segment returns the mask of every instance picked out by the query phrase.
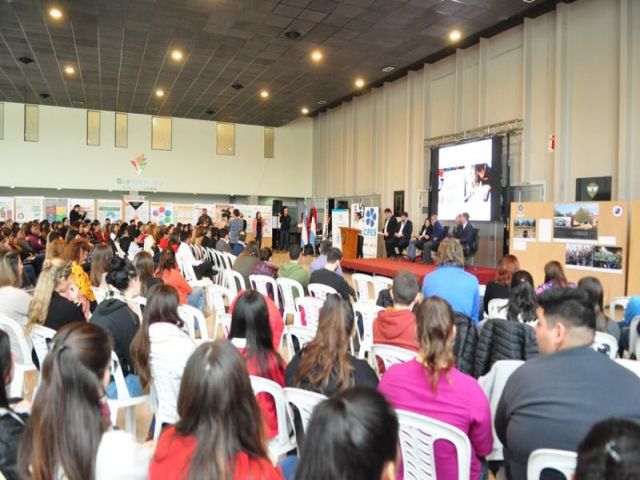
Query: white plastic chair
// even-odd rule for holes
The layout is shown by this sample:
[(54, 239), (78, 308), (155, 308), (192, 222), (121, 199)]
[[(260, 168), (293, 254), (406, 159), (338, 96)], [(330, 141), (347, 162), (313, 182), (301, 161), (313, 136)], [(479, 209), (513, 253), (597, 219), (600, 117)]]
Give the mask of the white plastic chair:
[(402, 410), (396, 410), (399, 423), (399, 433), (402, 456), (404, 479), (409, 480), (415, 480), (436, 479), (436, 462), (434, 452), (434, 443), (438, 440), (445, 440), (451, 443), (455, 447), (457, 455), (458, 480), (469, 480), (471, 464), (471, 444), (466, 434), (457, 428), (440, 421), (415, 413)]
[(577, 455), (575, 452), (552, 449), (537, 449), (530, 454), (527, 466), (527, 480), (539, 480), (542, 472), (548, 468), (553, 469), (563, 474), (567, 480), (572, 480), (576, 468), (577, 460)]
[(359, 313), (362, 319), (363, 329), (362, 335), (359, 328), (356, 328), (359, 344), (359, 350), (358, 355), (361, 359), (365, 358), (366, 353), (370, 352), (373, 341), (373, 323), (379, 313), (385, 309), (372, 303), (359, 301), (352, 306), (357, 319)]
[(393, 279), (383, 276), (374, 275), (373, 278), (375, 294), (376, 301), (380, 292), (391, 287), (393, 283)]
[(210, 290), (211, 296), (212, 307), (215, 312), (216, 318), (213, 333), (213, 338), (217, 340), (220, 327), (223, 327), (224, 339), (227, 336), (230, 328), (231, 320), (231, 315), (227, 311), (226, 307), (231, 304), (233, 299), (230, 291), (226, 288), (215, 284)]
[(339, 294), (334, 288), (327, 285), (315, 283), (310, 283), (307, 288), (309, 295), (313, 297), (318, 298), (324, 301), (329, 294)]
[(37, 370), (31, 359), (31, 347), (25, 335), (23, 327), (17, 322), (8, 316), (0, 315), (0, 328), (6, 332), (9, 338), (12, 352), (16, 359), (15, 369), (13, 379), (9, 388), (9, 396), (15, 398), (22, 397), (24, 393), (24, 379), (27, 372)]
[(49, 344), (55, 335), (57, 331), (42, 325), (35, 325), (30, 329), (29, 335), (41, 369), (43, 365), (46, 356), (49, 350)]
[(388, 370), (392, 365), (409, 361), (416, 357), (416, 352), (399, 347), (389, 345), (377, 344), (373, 344), (371, 347), (371, 362), (372, 366), (376, 371), (378, 367), (376, 359), (378, 357), (382, 359), (386, 370)]
[(118, 399), (108, 399), (108, 403), (110, 411), (112, 425), (116, 425), (118, 410), (124, 408), (125, 430), (130, 433), (135, 437), (136, 433), (136, 426), (135, 409), (136, 405), (140, 405), (149, 401), (149, 395), (144, 395), (135, 397), (131, 397), (128, 390), (120, 363), (116, 354), (112, 350), (111, 355), (113, 368), (112, 373), (116, 388)]
[(294, 299), (304, 297), (304, 288), (298, 281), (288, 278), (278, 278), (276, 280), (283, 303), (284, 310), (283, 311), (283, 318), (285, 322), (288, 315), (293, 315), (293, 324), (299, 325), (301, 324), (300, 317), (300, 313)]
[(630, 323), (629, 338), (629, 348), (628, 350), (629, 354), (635, 354), (636, 359), (640, 359), (640, 338), (637, 329), (640, 322), (640, 316), (634, 316)]
[(237, 257), (227, 252), (222, 252), (223, 260), (225, 263), (227, 268), (231, 269)]
[(176, 410), (178, 394), (183, 371), (178, 371), (172, 363), (152, 356), (150, 360), (150, 368), (152, 376), (151, 393), (150, 397), (155, 416), (154, 439), (159, 437), (163, 424), (175, 424), (179, 418)]
[(354, 273), (351, 277), (352, 282), (357, 295), (357, 300), (360, 302), (371, 302), (375, 303), (376, 299), (371, 297), (369, 285), (373, 286), (373, 291), (375, 291), (375, 283), (372, 276), (370, 275), (358, 273)]
[(302, 435), (306, 430), (314, 409), (318, 404), (327, 399), (325, 395), (303, 389), (287, 387), (288, 388), (284, 388), (284, 394), (287, 402), (293, 405), (299, 413), (302, 427), (302, 432), (296, 432), (299, 447)]
[(312, 297), (298, 297), (295, 301), (296, 307), (297, 305), (299, 311), (304, 312), (304, 317), (306, 325), (313, 327), (317, 329), (320, 311), (323, 305), (324, 301), (318, 298)]
[(616, 316), (615, 317), (616, 311), (616, 307), (622, 307), (623, 311), (627, 308), (630, 298), (631, 297), (626, 296), (618, 296), (620, 297), (615, 297), (610, 300), (609, 307), (609, 317), (615, 320)]
[(200, 333), (200, 341), (208, 341), (209, 339), (208, 329), (206, 324), (206, 320), (203, 313), (198, 309), (187, 304), (178, 306), (178, 313), (181, 319), (185, 322), (190, 336), (195, 340), (196, 338), (196, 330), (195, 326), (197, 322)]
[[(493, 364), (490, 371), (484, 376), (479, 378), (478, 382), (489, 400), (492, 419), (495, 419), (498, 404), (507, 381), (513, 372), (525, 362), (521, 360), (499, 360)], [(495, 430), (494, 422), (492, 420), (493, 442), (493, 449), (486, 459), (490, 461), (504, 461), (503, 446), (499, 439)]]
[(624, 359), (617, 358), (619, 359), (614, 360), (622, 366), (630, 370), (634, 373), (640, 377), (640, 361), (636, 360)]
[(232, 296), (232, 301), (238, 295), (239, 291), (246, 290), (246, 286), (245, 284), (244, 277), (238, 272), (229, 268), (224, 270), (223, 274), (224, 282), (224, 286), (228, 289)]
[(261, 377), (254, 376), (250, 376), (251, 383), (254, 394), (265, 393), (272, 397), (275, 405), (278, 429), (278, 434), (270, 441), (268, 446), (271, 458), (276, 459), (281, 455), (286, 453), (296, 448), (296, 443), (295, 434), (293, 430), (293, 422), (292, 415), (285, 397), (284, 390), (279, 384)]
[(289, 325), (285, 327), (286, 342), (288, 351), (291, 359), (296, 352), (295, 351), (293, 341), (293, 336), (298, 340), (299, 348), (302, 348), (312, 341), (316, 334), (317, 329), (311, 326)]
[[(278, 293), (278, 286), (276, 280), (272, 277), (265, 275), (259, 275), (253, 274), (249, 276), (251, 288), (257, 291), (264, 296), (271, 298), (274, 302), (277, 308), (280, 309), (280, 303)], [(270, 285), (273, 291), (270, 295), (268, 285)]]
[(488, 319), (500, 319), (507, 320), (507, 308), (509, 301), (508, 299), (496, 298), (489, 301), (487, 309)]
[(616, 359), (618, 350), (618, 343), (615, 338), (611, 335), (607, 333), (601, 332), (595, 332), (594, 341), (592, 345), (592, 348), (597, 351), (607, 355), (612, 359)]

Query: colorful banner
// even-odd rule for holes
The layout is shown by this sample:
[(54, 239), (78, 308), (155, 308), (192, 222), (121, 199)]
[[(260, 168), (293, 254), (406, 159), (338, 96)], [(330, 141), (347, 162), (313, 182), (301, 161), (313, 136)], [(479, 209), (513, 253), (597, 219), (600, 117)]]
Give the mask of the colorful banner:
[(342, 249), (341, 234), (340, 227), (349, 227), (349, 210), (345, 209), (334, 209), (332, 212), (332, 231), (333, 247), (337, 248)]
[(169, 202), (151, 202), (150, 207), (150, 221), (159, 225), (168, 225), (173, 223), (173, 213), (174, 211), (173, 204)]
[(97, 217), (100, 222), (104, 223), (107, 218), (112, 222), (122, 219), (122, 200), (97, 199)]
[(194, 215), (193, 204), (173, 204), (173, 217), (174, 223), (186, 224), (190, 223), (194, 224), (195, 222), (193, 217)]
[(14, 216), (14, 197), (0, 197), (0, 221), (4, 221), (13, 220)]
[(36, 220), (42, 220), (44, 217), (44, 197), (15, 197), (15, 212), (16, 210), (15, 220), (19, 223)]
[(363, 238), (363, 258), (377, 258), (377, 246), (379, 215), (379, 207), (366, 207), (364, 210), (364, 219), (365, 227), (362, 232)]
[(58, 221), (62, 221), (66, 217), (68, 217), (68, 202), (66, 198), (44, 198), (45, 218), (50, 222)]
[(95, 199), (80, 199), (68, 198), (68, 207), (69, 213), (73, 209), (74, 205), (79, 204), (82, 211), (86, 212), (86, 216), (85, 219), (93, 220), (96, 218), (95, 209)]

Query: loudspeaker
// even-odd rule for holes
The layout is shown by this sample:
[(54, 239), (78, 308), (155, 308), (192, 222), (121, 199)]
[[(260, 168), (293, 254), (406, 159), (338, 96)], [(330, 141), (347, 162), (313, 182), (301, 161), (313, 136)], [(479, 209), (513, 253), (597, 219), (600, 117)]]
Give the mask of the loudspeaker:
[(283, 205), (283, 204), (282, 200), (273, 200), (272, 205), (272, 215), (276, 215), (280, 213), (282, 213)]

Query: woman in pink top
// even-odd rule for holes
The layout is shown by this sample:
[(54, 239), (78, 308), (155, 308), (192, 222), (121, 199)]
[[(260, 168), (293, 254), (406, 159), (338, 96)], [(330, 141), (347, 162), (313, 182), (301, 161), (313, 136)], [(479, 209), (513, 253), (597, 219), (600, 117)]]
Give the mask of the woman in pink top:
[[(455, 359), (452, 351), (455, 335), (453, 311), (447, 302), (438, 297), (429, 297), (418, 306), (416, 313), (418, 337), (420, 350), (415, 360), (393, 366), (384, 374), (378, 388), (395, 408), (414, 412), (446, 423), (456, 427), (468, 435), (472, 447), (471, 466), (471, 479), (476, 480), (481, 477), (482, 467), (480, 459), (491, 452), (493, 442), (491, 416), (489, 403), (483, 391), (475, 379), (455, 369)], [(441, 480), (454, 480), (458, 478), (455, 448), (451, 444), (440, 441), (435, 444), (436, 477)]]

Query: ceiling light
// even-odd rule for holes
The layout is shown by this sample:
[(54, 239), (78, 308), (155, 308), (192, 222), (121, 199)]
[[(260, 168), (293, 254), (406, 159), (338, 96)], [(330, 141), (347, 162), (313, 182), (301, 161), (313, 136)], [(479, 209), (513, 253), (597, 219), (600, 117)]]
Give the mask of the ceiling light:
[(265, 99), (269, 97), (269, 92), (267, 90), (263, 90), (260, 92), (260, 96)]
[(69, 75), (73, 75), (75, 73), (75, 69), (73, 66), (69, 65), (68, 65), (64, 67), (64, 72)]
[(357, 89), (358, 88), (362, 88), (365, 84), (364, 79), (360, 78), (357, 78), (354, 83)]
[(171, 58), (176, 61), (181, 61), (183, 58), (183, 53), (182, 51), (178, 49), (175, 49), (171, 51)]
[(48, 12), (50, 17), (54, 18), (55, 19), (60, 19), (62, 16), (62, 12), (60, 9), (56, 8), (50, 8)]
[(454, 42), (460, 40), (462, 35), (460, 31), (461, 30), (454, 29), (456, 30), (452, 30), (449, 34), (449, 39)]
[(323, 59), (323, 55), (322, 51), (318, 50), (314, 50), (311, 54), (311, 57), (314, 62), (318, 62), (322, 60)]
[(307, 107), (303, 107), (301, 110), (301, 112), (303, 115), (307, 115), (309, 113), (309, 109)]
[(325, 100), (321, 100), (317, 102), (319, 106), (320, 105), (324, 105), (328, 102)]
[(164, 90), (160, 89), (158, 89), (155, 91), (155, 95), (160, 98), (164, 96), (165, 94)]
[(383, 68), (382, 67), (382, 72), (388, 73), (396, 69), (392, 66), (387, 66)]

